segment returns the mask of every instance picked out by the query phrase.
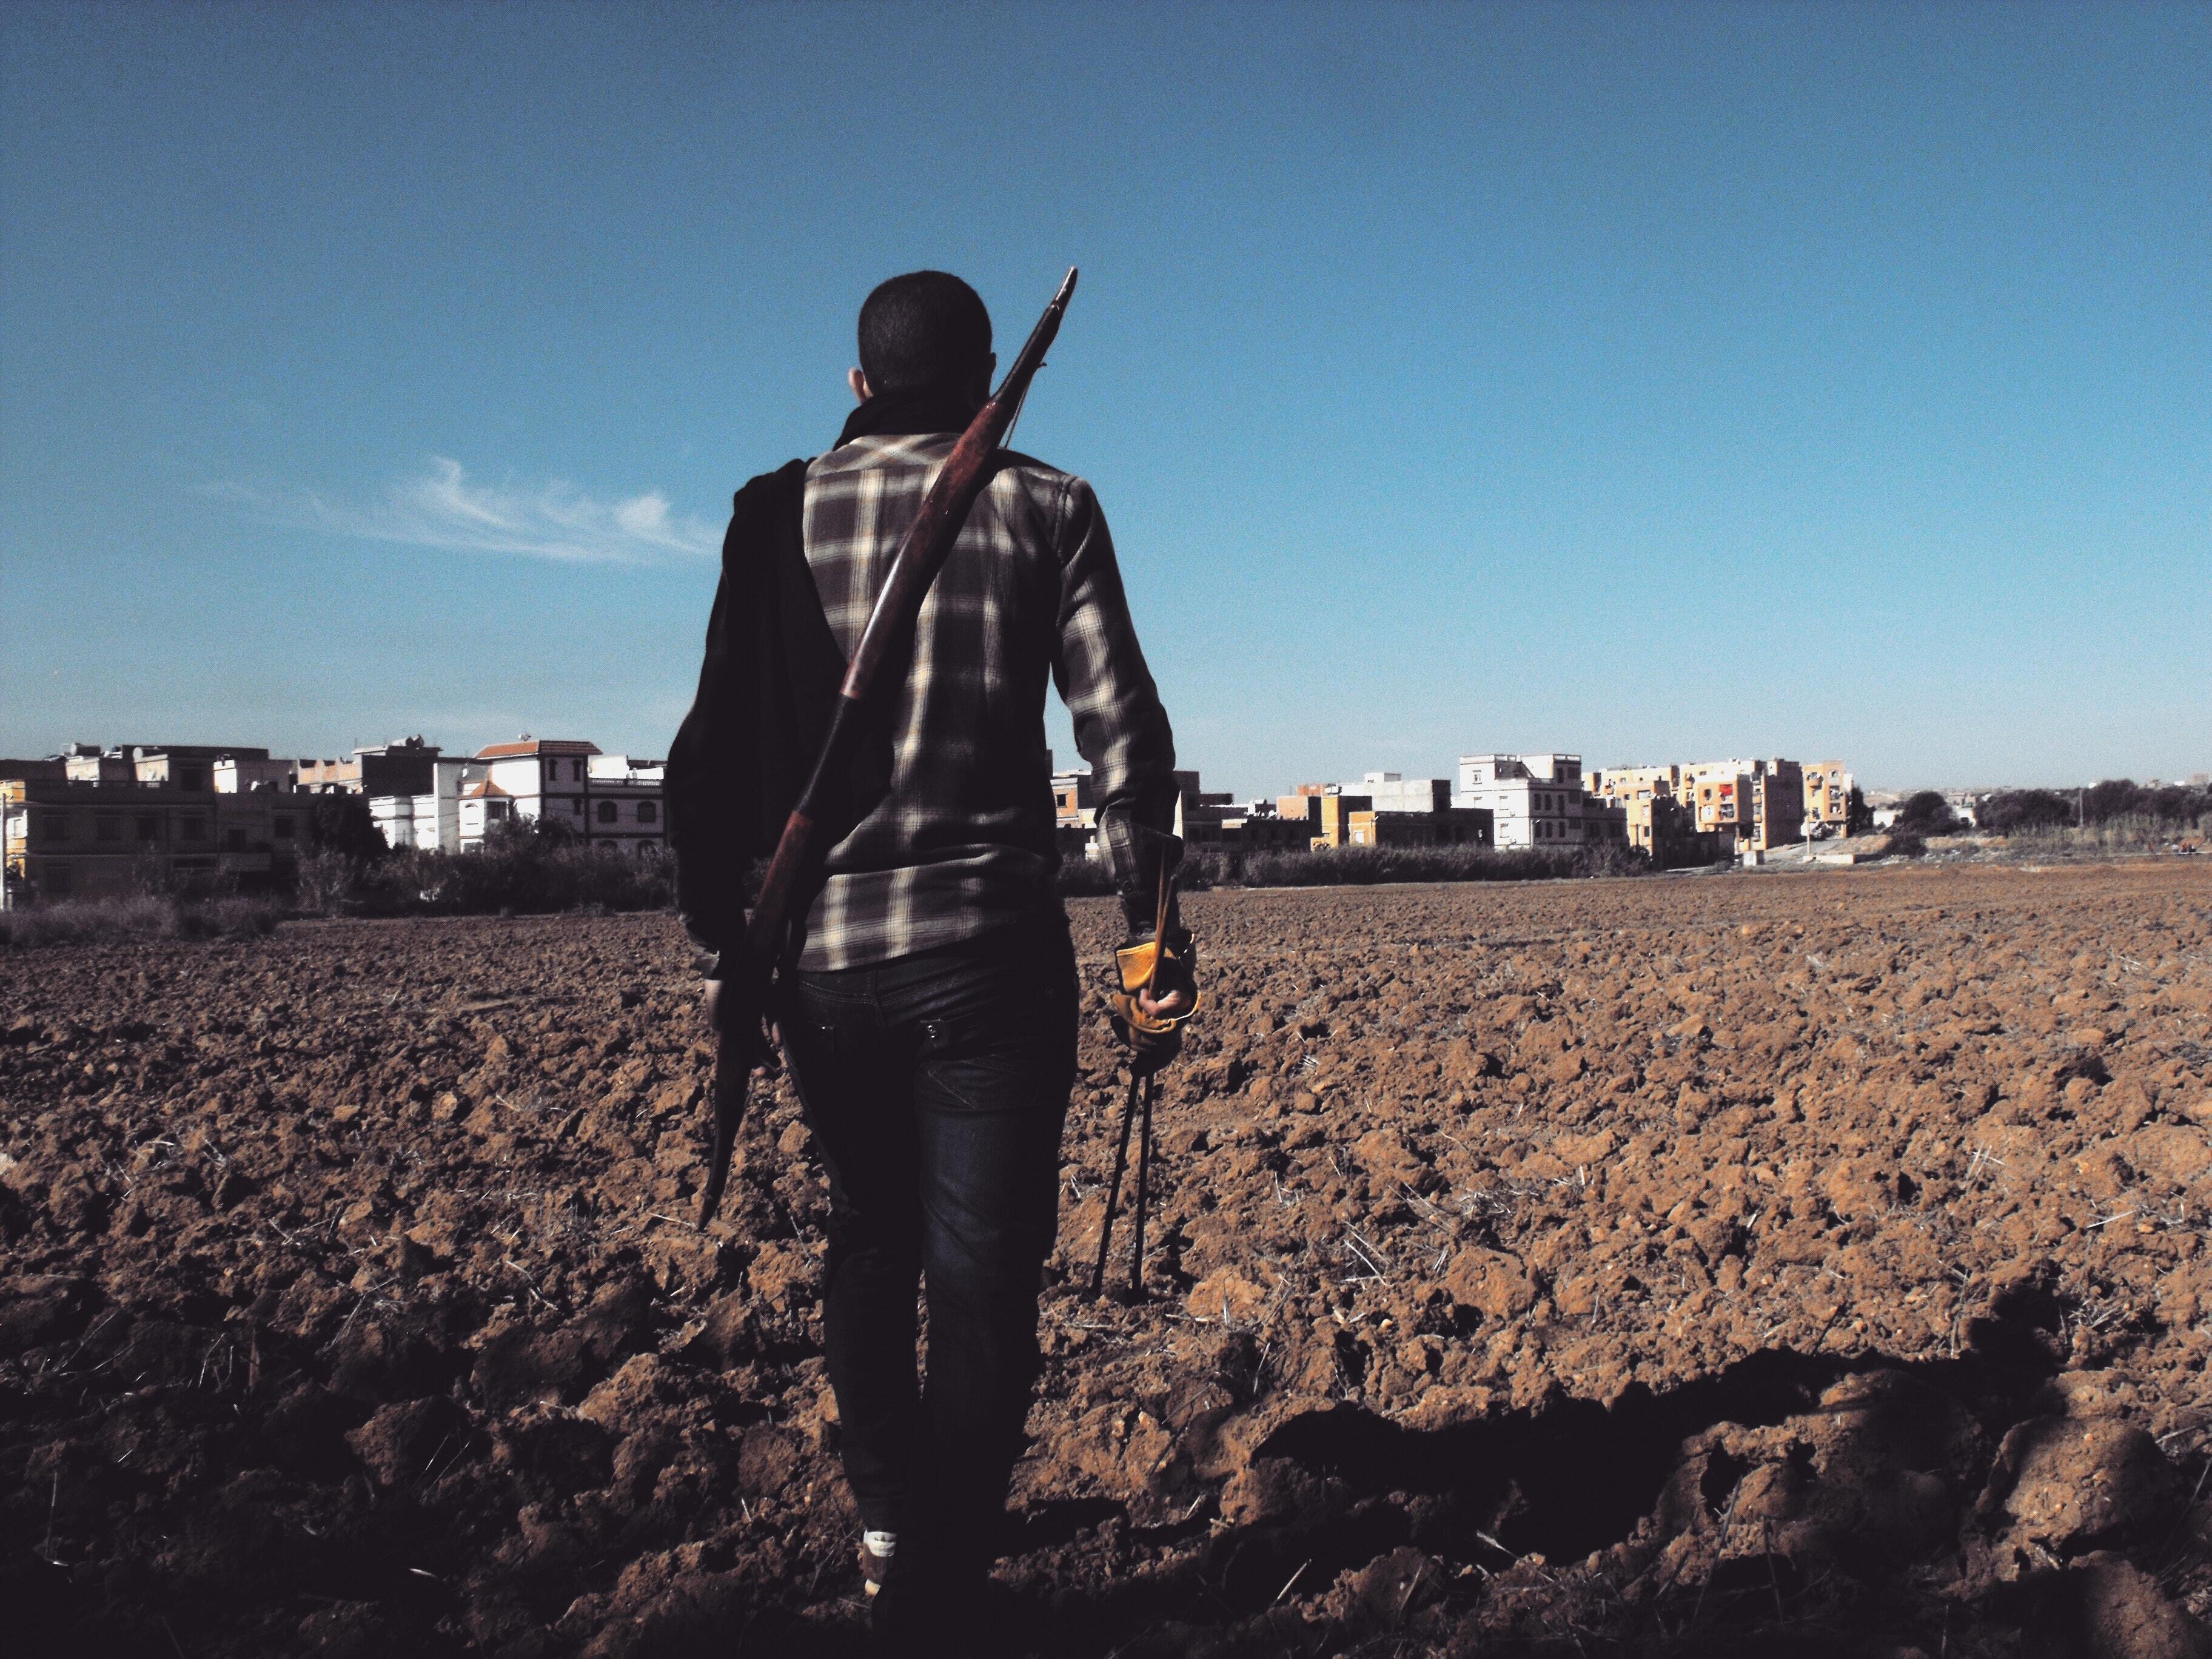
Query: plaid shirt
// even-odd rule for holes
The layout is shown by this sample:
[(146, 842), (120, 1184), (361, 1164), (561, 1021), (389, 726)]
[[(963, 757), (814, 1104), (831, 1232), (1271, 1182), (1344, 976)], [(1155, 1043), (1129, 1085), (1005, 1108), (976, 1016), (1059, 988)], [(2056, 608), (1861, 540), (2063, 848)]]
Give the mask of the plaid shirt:
[[(1172, 734), (1131, 623), (1110, 538), (1092, 489), (1081, 480), (1011, 452), (978, 497), (920, 613), (913, 662), (894, 708), (891, 783), (883, 800), (829, 852), (826, 881), (805, 923), (800, 969), (832, 969), (870, 964), (967, 939), (1025, 915), (1054, 908), (1054, 813), (1042, 719), (1048, 674), (1071, 711), (1078, 748), (1092, 768), (1100, 806), (1165, 831), (1176, 801)], [(955, 436), (937, 434), (858, 437), (816, 459), (806, 470), (804, 547), (832, 633), (849, 659), (896, 551)]]

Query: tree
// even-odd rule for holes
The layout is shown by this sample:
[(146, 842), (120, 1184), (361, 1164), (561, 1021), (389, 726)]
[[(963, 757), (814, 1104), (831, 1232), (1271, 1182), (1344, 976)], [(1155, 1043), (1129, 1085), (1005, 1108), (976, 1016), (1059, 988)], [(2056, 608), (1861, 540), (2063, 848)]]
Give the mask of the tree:
[(346, 792), (315, 795), (308, 817), (310, 844), (318, 851), (334, 854), (352, 862), (368, 864), (382, 860), (391, 849), (373, 821), (364, 796)]
[(1984, 804), (1978, 815), (1979, 827), (1993, 834), (2008, 835), (2021, 830), (2071, 825), (2075, 818), (2074, 803), (2056, 792), (2041, 789), (1997, 792)]
[(1959, 826), (1948, 804), (1937, 791), (1923, 790), (1909, 796), (1900, 808), (1893, 825), (1895, 829), (1923, 836), (1949, 833)]
[(2084, 823), (2100, 823), (2140, 811), (2143, 793), (2130, 779), (2105, 780), (2090, 787), (2081, 798), (2081, 817)]
[(1846, 836), (1856, 836), (1866, 832), (1872, 826), (1872, 811), (1866, 801), (1863, 790), (1854, 783), (1847, 797), (1845, 830)]

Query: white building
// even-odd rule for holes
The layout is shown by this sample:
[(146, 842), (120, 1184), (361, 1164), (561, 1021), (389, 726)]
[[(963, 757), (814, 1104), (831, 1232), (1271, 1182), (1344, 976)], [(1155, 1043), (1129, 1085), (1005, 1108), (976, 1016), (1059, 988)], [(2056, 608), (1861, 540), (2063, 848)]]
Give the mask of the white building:
[(483, 769), (464, 757), (433, 754), (430, 764), (431, 790), (416, 794), (370, 796), (368, 805), (372, 821), (392, 848), (454, 852), (462, 848), (460, 799), (471, 772)]
[(595, 844), (638, 858), (656, 854), (665, 847), (665, 762), (639, 760), (625, 755), (594, 755), (587, 758), (589, 835)]
[(494, 824), (507, 819), (560, 824), (595, 844), (641, 857), (665, 847), (665, 763), (602, 753), (594, 744), (579, 740), (538, 739), (526, 733), (513, 743), (493, 744), (479, 751), (470, 768), (459, 801), (459, 845), (473, 849)]
[[(538, 739), (526, 732), (514, 742), (489, 745), (476, 755), (466, 798), (508, 800), (507, 814), (517, 819), (561, 823), (580, 836), (589, 831), (589, 760), (600, 753), (595, 744), (577, 740)], [(477, 786), (485, 781), (495, 787), (495, 793), (480, 792)], [(472, 844), (464, 825), (464, 846)]]
[(1373, 811), (1428, 813), (1443, 811), (1454, 804), (1454, 791), (1450, 781), (1440, 778), (1405, 779), (1399, 772), (1367, 772), (1358, 782), (1346, 782), (1338, 787), (1339, 794), (1369, 798)]
[(1498, 848), (1571, 847), (1612, 841), (1626, 843), (1626, 810), (1589, 798), (1584, 788), (1580, 756), (1563, 754), (1493, 754), (1463, 755), (1459, 758), (1457, 786), (1450, 798), (1453, 806), (1486, 808), (1492, 813), (1494, 843)]
[(214, 762), (213, 785), (218, 793), (246, 793), (259, 788), (289, 793), (296, 787), (298, 763), (294, 759), (249, 755), (228, 755)]
[(478, 849), (488, 834), (501, 826), (515, 821), (515, 799), (487, 775), (471, 781), (464, 789), (457, 805), (458, 832), (461, 848), (471, 851)]

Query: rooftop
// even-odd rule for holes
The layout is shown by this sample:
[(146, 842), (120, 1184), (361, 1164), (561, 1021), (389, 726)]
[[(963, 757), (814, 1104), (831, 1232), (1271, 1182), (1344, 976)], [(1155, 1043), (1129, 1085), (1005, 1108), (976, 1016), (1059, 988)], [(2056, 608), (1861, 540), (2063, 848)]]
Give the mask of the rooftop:
[(483, 760), (554, 754), (592, 756), (602, 753), (595, 744), (579, 740), (538, 739), (526, 733), (514, 742), (491, 744), (479, 750), (475, 758)]

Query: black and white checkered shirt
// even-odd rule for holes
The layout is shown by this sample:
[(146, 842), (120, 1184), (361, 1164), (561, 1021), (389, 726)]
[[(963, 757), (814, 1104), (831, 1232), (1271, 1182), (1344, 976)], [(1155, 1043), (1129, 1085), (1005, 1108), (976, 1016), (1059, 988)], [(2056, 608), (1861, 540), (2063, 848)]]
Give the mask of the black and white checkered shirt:
[[(1135, 636), (1105, 520), (1086, 483), (1023, 456), (1008, 454), (977, 500), (920, 614), (913, 664), (893, 711), (890, 787), (884, 797), (828, 854), (826, 881), (806, 920), (799, 966), (810, 970), (860, 966), (959, 941), (1053, 904), (1054, 810), (1042, 717), (1048, 677), (1060, 688), (1102, 805), (1166, 830), (1175, 799), (1172, 732)], [(953, 434), (856, 437), (808, 465), (804, 500), (804, 550), (832, 632), (849, 659), (895, 556), (955, 437)]]

